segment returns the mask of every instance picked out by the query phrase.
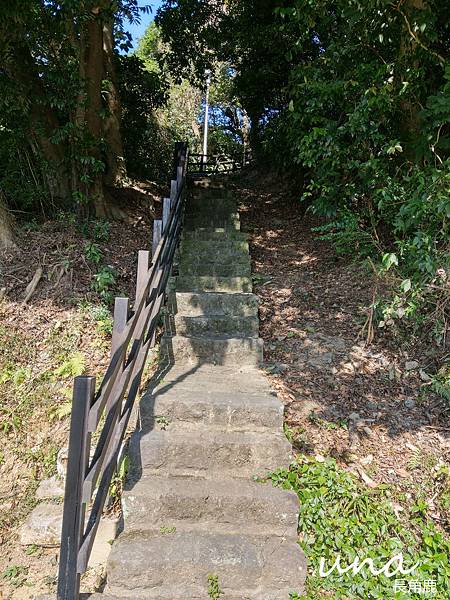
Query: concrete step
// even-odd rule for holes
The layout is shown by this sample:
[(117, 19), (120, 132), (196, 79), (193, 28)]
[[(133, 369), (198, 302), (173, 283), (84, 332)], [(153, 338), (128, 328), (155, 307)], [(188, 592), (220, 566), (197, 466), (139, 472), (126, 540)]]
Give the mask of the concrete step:
[(192, 239), (187, 238), (181, 240), (180, 247), (180, 252), (182, 253), (186, 252), (190, 254), (202, 255), (203, 254), (208, 256), (216, 254), (220, 256), (227, 253), (232, 254), (249, 253), (249, 245), (246, 238), (241, 240), (234, 237), (229, 239), (215, 240), (214, 243), (210, 240)]
[(169, 295), (168, 309), (173, 314), (188, 315), (192, 317), (206, 315), (228, 315), (237, 317), (248, 316), (256, 317), (258, 314), (259, 301), (257, 296), (251, 293), (190, 293), (176, 292)]
[(291, 459), (292, 448), (284, 434), (254, 432), (250, 433), (211, 431), (213, 432), (195, 431), (184, 432), (158, 431), (154, 430), (146, 431), (142, 430), (133, 434), (130, 443), (130, 481), (137, 480), (143, 473), (147, 476), (153, 474), (168, 476), (193, 477), (199, 476), (204, 478), (213, 479), (228, 477), (249, 479), (255, 476), (263, 476), (280, 467), (287, 467)]
[(191, 263), (181, 262), (179, 265), (179, 270), (180, 276), (203, 276), (226, 277), (251, 277), (251, 266), (249, 261), (245, 262), (230, 261), (228, 264), (218, 264), (209, 262), (199, 263)]
[(187, 231), (210, 232), (215, 233), (222, 230), (226, 232), (233, 231), (240, 231), (240, 220), (229, 220), (205, 218), (194, 218), (196, 219), (186, 218), (183, 223), (183, 229)]
[(245, 265), (250, 271), (251, 262), (248, 254), (240, 250), (235, 252), (221, 253), (214, 250), (208, 253), (197, 253), (193, 250), (188, 251), (181, 249), (178, 258), (176, 261), (179, 269), (188, 269), (197, 267), (204, 268), (214, 268), (218, 266), (223, 267), (238, 266), (242, 269)]
[[(80, 600), (185, 600), (207, 600), (211, 597), (208, 593), (209, 584), (208, 583), (203, 587), (198, 586), (178, 587), (169, 586), (156, 590), (146, 590), (144, 595), (139, 597), (126, 595), (117, 596), (101, 593), (80, 595)], [(228, 590), (220, 595), (220, 600), (289, 600), (292, 589), (277, 590), (259, 589), (241, 590)], [(43, 600), (57, 600), (56, 596), (46, 596)], [(41, 600), (39, 596), (36, 600)]]
[(227, 214), (238, 213), (237, 204), (236, 200), (225, 198), (209, 198), (205, 199), (201, 198), (195, 199), (191, 198), (186, 202), (185, 213), (186, 215), (209, 214)]
[(252, 281), (250, 277), (223, 277), (207, 276), (188, 275), (176, 277), (176, 282), (174, 282), (177, 292), (214, 292), (237, 293), (248, 293), (252, 292)]
[(189, 598), (208, 598), (208, 577), (212, 574), (217, 575), (221, 589), (225, 592), (224, 598), (263, 600), (289, 598), (289, 592), (302, 592), (305, 576), (305, 558), (297, 543), (276, 537), (196, 533), (176, 533), (169, 535), (133, 532), (122, 534), (114, 544), (108, 563), (108, 579), (107, 592), (121, 596), (133, 596), (136, 600), (154, 598), (171, 600)]
[(126, 530), (158, 531), (176, 528), (177, 533), (182, 530), (237, 533), (242, 533), (244, 528), (250, 533), (260, 533), (290, 537), (294, 542), (297, 538), (298, 498), (294, 492), (273, 487), (270, 483), (263, 484), (252, 481), (230, 479), (222, 480), (207, 480), (195, 478), (165, 478), (152, 476), (144, 477), (124, 491), (122, 497)]
[(196, 186), (192, 188), (188, 197), (188, 201), (192, 199), (199, 199), (203, 200), (212, 199), (233, 199), (234, 197), (233, 192), (222, 185), (223, 186), (209, 186), (207, 189), (203, 187)]
[(226, 240), (222, 241), (218, 240), (196, 240), (183, 240), (180, 245), (178, 252), (181, 262), (217, 262), (225, 264), (232, 260), (242, 261), (246, 262), (250, 261), (248, 242), (236, 240)]
[(248, 241), (248, 234), (240, 231), (231, 230), (227, 230), (224, 228), (215, 228), (213, 229), (198, 229), (194, 231), (183, 230), (182, 235), (182, 240), (205, 240), (224, 241), (228, 242), (233, 240), (242, 241)]
[(203, 363), (191, 365), (185, 364), (164, 365), (155, 379), (150, 382), (149, 389), (151, 393), (156, 390), (166, 391), (176, 385), (178, 389), (188, 389), (194, 391), (202, 391), (206, 389), (211, 393), (228, 391), (233, 394), (237, 392), (249, 395), (257, 395), (268, 394), (277, 397), (276, 392), (272, 389), (268, 380), (256, 366), (235, 365), (227, 367)]
[(197, 316), (193, 317), (177, 314), (171, 321), (171, 334), (183, 336), (220, 335), (258, 337), (259, 329), (259, 319), (256, 317), (236, 317), (219, 315)]
[(227, 365), (246, 365), (257, 366), (263, 361), (263, 343), (260, 338), (250, 337), (210, 336), (172, 336), (164, 335), (161, 340), (161, 355), (169, 357), (170, 362), (181, 362), (193, 364), (204, 363), (226, 366)]
[[(185, 387), (178, 386), (176, 380), (172, 384), (165, 382), (152, 393), (147, 393), (141, 401), (139, 406), (142, 429), (146, 431), (153, 429), (161, 429), (162, 425), (171, 431), (186, 431), (191, 429), (208, 427), (212, 430), (244, 432), (245, 431), (255, 431), (260, 432), (268, 430), (278, 432), (282, 431), (284, 407), (277, 397), (268, 392), (258, 389), (247, 392), (235, 391), (223, 380), (221, 389), (209, 389), (208, 381), (204, 376), (201, 380), (202, 389), (194, 389), (185, 383)], [(201, 379), (197, 377), (197, 385)]]

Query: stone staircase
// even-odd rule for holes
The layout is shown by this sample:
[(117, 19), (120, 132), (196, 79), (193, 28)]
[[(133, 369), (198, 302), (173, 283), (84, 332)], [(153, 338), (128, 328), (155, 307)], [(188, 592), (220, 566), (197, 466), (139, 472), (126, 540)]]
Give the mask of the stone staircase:
[(283, 407), (257, 367), (262, 358), (262, 342), (258, 336), (258, 301), (252, 293), (250, 260), (246, 236), (241, 232), (235, 200), (221, 186), (207, 182), (197, 183), (188, 201), (178, 259), (178, 274), (174, 279), (169, 303), (170, 315), (160, 349), (170, 365), (156, 387), (148, 391), (140, 404), (141, 426), (130, 442), (131, 470), (124, 494), (124, 530), (114, 543), (107, 566), (107, 587), (101, 599), (203, 600), (218, 597), (208, 592), (208, 576), (217, 577), (223, 600), (288, 600), (290, 592), (302, 593), (305, 574), (305, 559), (297, 543), (298, 500), (295, 494), (255, 481), (256, 476), (263, 476), (272, 470), (289, 464), (291, 448), (283, 433)]

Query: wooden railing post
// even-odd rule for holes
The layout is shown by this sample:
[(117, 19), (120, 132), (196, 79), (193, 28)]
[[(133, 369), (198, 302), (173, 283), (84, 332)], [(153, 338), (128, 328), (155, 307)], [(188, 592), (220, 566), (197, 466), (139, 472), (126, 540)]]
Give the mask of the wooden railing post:
[(184, 168), (182, 165), (177, 167), (177, 187), (180, 188), (182, 184), (183, 178)]
[[(57, 592), (57, 600), (79, 600), (80, 576), (87, 568), (90, 556), (116, 463), (139, 388), (142, 372), (149, 349), (155, 342), (161, 308), (166, 296), (167, 281), (170, 275), (181, 226), (182, 191), (187, 171), (187, 144), (178, 144), (170, 197), (164, 200), (163, 219), (154, 221), (152, 250), (154, 264), (150, 265), (150, 251), (139, 251), (136, 288), (136, 300), (131, 313), (129, 298), (116, 298), (115, 303), (110, 362), (96, 394), (94, 377), (77, 377), (74, 382), (73, 403), (70, 432), (68, 465), (65, 495)], [(95, 431), (99, 435), (93, 455), (90, 460), (91, 435)], [(93, 500), (87, 523), (85, 516), (88, 504)], [(97, 484), (97, 490), (93, 499), (94, 490)]]
[(77, 569), (77, 563), (84, 523), (86, 505), (82, 501), (83, 482), (88, 468), (90, 445), (90, 433), (88, 433), (88, 422), (89, 410), (93, 401), (95, 392), (95, 377), (80, 376), (74, 379), (73, 399), (69, 443), (69, 449), (66, 479), (60, 555), (59, 562), (59, 572), (57, 594), (57, 600), (78, 600), (80, 584), (80, 574)]
[(152, 252), (152, 256), (154, 256), (158, 245), (161, 239), (162, 235), (162, 220), (155, 220), (153, 226), (154, 224), (153, 231)]
[(170, 198), (164, 198), (163, 201), (163, 210), (162, 227), (163, 231), (165, 231), (168, 223), (169, 221), (172, 202)]
[(126, 326), (129, 317), (130, 305), (129, 299), (124, 297), (116, 297), (113, 316), (113, 327), (111, 345), (111, 358), (113, 357), (120, 344), (120, 337)]
[(150, 252), (147, 250), (140, 250), (138, 253), (137, 280), (136, 283), (136, 294), (135, 296), (136, 302), (141, 295), (147, 283), (148, 279), (148, 275), (150, 263)]
[(174, 203), (175, 203), (178, 191), (178, 183), (176, 179), (175, 180), (171, 180), (170, 198), (171, 202), (171, 207), (173, 207)]

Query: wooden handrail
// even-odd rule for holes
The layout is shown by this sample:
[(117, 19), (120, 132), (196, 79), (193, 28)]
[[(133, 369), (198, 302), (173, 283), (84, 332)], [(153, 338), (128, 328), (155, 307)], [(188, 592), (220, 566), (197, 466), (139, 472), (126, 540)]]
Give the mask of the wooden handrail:
[[(135, 304), (130, 314), (128, 298), (116, 298), (114, 316), (111, 359), (99, 388), (95, 394), (95, 378), (86, 376), (75, 377), (70, 431), (57, 592), (57, 600), (80, 600), (80, 577), (87, 569), (90, 555), (102, 514), (132, 411), (138, 392), (148, 352), (155, 343), (160, 314), (166, 298), (166, 288), (172, 269), (173, 261), (181, 230), (181, 220), (185, 196), (188, 165), (187, 143), (177, 143), (174, 155), (173, 179), (170, 198), (165, 200), (164, 222), (154, 221), (154, 254), (149, 265), (149, 251), (139, 251)], [(99, 427), (105, 415), (91, 459), (91, 436)], [(93, 499), (87, 521), (85, 516)]]
[(203, 177), (219, 173), (225, 174), (237, 171), (246, 166), (252, 162), (252, 156), (250, 151), (244, 151), (241, 156), (232, 156), (223, 154), (211, 155), (205, 155), (198, 153), (190, 153), (188, 171), (191, 176), (196, 177)]

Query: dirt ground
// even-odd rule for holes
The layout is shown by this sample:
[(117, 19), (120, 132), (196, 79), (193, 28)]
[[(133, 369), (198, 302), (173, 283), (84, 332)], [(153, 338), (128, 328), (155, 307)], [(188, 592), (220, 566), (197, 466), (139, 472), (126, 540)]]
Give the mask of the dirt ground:
[[(244, 230), (250, 234), (255, 290), (261, 300), (261, 334), (265, 343), (265, 371), (286, 405), (286, 431), (298, 452), (319, 456), (334, 456), (341, 466), (354, 472), (369, 486), (390, 483), (399, 491), (397, 511), (420, 495), (426, 497), (429, 514), (442, 529), (449, 530), (449, 513), (441, 499), (447, 491), (448, 479), (440, 474), (450, 455), (449, 407), (429, 391), (426, 378), (430, 357), (377, 330), (374, 342), (367, 346), (363, 329), (373, 297), (374, 281), (371, 272), (348, 259), (338, 258), (329, 244), (317, 240), (310, 228), (318, 224), (312, 216), (303, 214), (296, 197), (298, 191), (250, 176), (242, 179), (236, 192), (242, 200), (241, 215)], [(108, 316), (98, 308), (103, 304), (91, 285), (98, 266), (86, 257), (85, 246), (93, 231), (82, 231), (66, 214), (42, 223), (22, 225), (17, 237), (18, 250), (1, 255), (0, 292), (0, 599), (27, 600), (55, 589), (58, 551), (54, 548), (21, 547), (17, 540), (17, 528), (35, 504), (35, 490), (41, 480), (55, 473), (57, 452), (67, 443), (69, 419), (63, 408), (69, 403), (74, 359), (81, 356), (83, 373), (102, 374), (109, 358)], [(96, 242), (102, 255), (101, 264), (112, 268), (115, 276), (111, 294), (134, 296), (136, 251), (150, 246), (154, 205), (140, 199), (129, 204), (129, 223), (111, 223), (106, 240)], [(99, 585), (103, 572), (95, 570), (88, 573), (82, 586), (89, 591)], [(43, 273), (30, 300), (24, 305), (25, 290), (40, 266)], [(61, 364), (71, 366), (61, 371)]]
[[(28, 600), (38, 594), (55, 591), (58, 549), (22, 546), (18, 542), (18, 528), (36, 503), (35, 493), (40, 481), (56, 473), (58, 452), (67, 445), (72, 381), (75, 374), (102, 375), (109, 361), (111, 316), (111, 297), (124, 295), (134, 299), (138, 249), (150, 249), (153, 217), (161, 208), (154, 199), (164, 193), (155, 186), (150, 194), (134, 189), (122, 191), (120, 201), (127, 223), (117, 222), (83, 224), (74, 214), (62, 213), (44, 221), (19, 223), (16, 240), (17, 248), (0, 255), (0, 600)], [(109, 294), (103, 298), (93, 286), (96, 273), (105, 267), (113, 273), (114, 278), (105, 291)], [(102, 572), (94, 568), (83, 579), (83, 589), (91, 590), (98, 586)], [(26, 290), (38, 271), (42, 274), (29, 300), (25, 304)], [(101, 257), (94, 261), (85, 246), (93, 242)]]
[(287, 193), (283, 181), (278, 186), (250, 175), (237, 186), (236, 192), (242, 200), (241, 216), (244, 231), (249, 231), (255, 291), (260, 297), (260, 334), (264, 340), (266, 373), (286, 405), (286, 429), (297, 451), (316, 456), (334, 456), (341, 466), (352, 471), (368, 485), (392, 484), (402, 499), (395, 508), (401, 511), (401, 501), (411, 503), (420, 496), (427, 498), (428, 513), (441, 528), (450, 529), (448, 477), (444, 473), (450, 457), (449, 405), (429, 391), (427, 370), (431, 368), (429, 352), (406, 345), (404, 341), (376, 329), (374, 342), (367, 345), (364, 327), (372, 303), (375, 283), (372, 271), (347, 258), (338, 257), (329, 243), (319, 241), (311, 229), (320, 224), (315, 218), (301, 209), (296, 188)]

